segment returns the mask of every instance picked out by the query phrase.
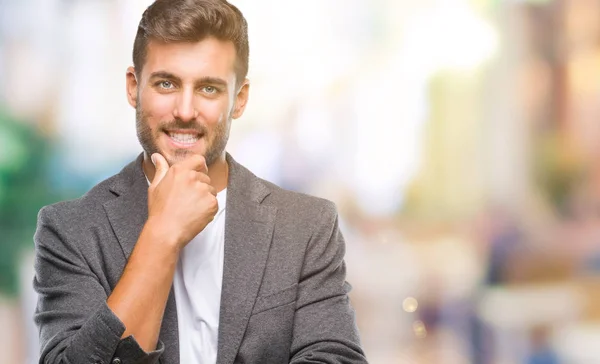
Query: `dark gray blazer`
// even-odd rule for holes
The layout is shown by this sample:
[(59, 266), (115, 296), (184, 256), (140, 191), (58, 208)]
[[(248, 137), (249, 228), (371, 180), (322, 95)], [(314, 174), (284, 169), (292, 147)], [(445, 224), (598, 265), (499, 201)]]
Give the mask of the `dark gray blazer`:
[[(367, 363), (360, 345), (354, 314), (347, 295), (351, 287), (345, 282), (344, 241), (338, 227), (337, 214), (334, 204), (326, 200), (284, 190), (255, 176), (227, 155), (230, 170), (226, 211), (224, 267), (220, 314), (217, 363)], [(34, 286), (39, 295), (35, 320), (40, 329), (41, 349), (40, 363), (123, 363), (179, 363), (178, 330), (175, 298), (171, 290), (164, 315), (157, 350), (146, 354), (132, 336), (121, 340), (125, 327), (107, 306), (106, 301), (118, 281), (147, 218), (147, 183), (141, 167), (142, 154), (118, 174), (100, 183), (81, 198), (44, 207), (39, 214), (35, 239), (36, 253)]]

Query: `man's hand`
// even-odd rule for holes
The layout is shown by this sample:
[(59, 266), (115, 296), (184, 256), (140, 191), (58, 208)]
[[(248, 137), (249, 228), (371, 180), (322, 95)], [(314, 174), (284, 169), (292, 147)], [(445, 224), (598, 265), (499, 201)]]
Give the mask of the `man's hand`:
[(158, 153), (151, 156), (156, 168), (155, 176), (148, 190), (148, 225), (152, 226), (153, 232), (181, 249), (206, 227), (213, 219), (218, 210), (218, 203), (216, 197), (216, 190), (210, 185), (211, 181), (207, 174), (207, 167), (204, 157), (198, 155), (194, 155), (170, 167), (164, 157)]
[(163, 315), (181, 249), (188, 243), (212, 221), (218, 209), (215, 189), (210, 184), (205, 161), (202, 156), (193, 156), (170, 167), (162, 155), (155, 153), (152, 157), (156, 168), (155, 175), (148, 191), (148, 219), (141, 233), (120, 279), (107, 301), (108, 306), (124, 324), (126, 328), (122, 338), (132, 335), (147, 353), (156, 349)]

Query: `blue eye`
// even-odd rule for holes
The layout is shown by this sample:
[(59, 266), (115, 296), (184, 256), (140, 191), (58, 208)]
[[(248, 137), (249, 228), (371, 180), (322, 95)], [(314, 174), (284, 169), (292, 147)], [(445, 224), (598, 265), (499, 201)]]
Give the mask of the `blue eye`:
[(169, 89), (173, 88), (173, 84), (169, 81), (161, 81), (158, 84), (161, 88), (165, 89)]
[(217, 92), (217, 89), (215, 87), (211, 86), (208, 86), (204, 87), (205, 92), (210, 93), (208, 94), (213, 94)]

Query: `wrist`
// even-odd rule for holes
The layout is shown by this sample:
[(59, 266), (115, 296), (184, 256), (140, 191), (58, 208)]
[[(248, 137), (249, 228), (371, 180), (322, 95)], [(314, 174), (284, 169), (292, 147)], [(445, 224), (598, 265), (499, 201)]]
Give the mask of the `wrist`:
[(167, 248), (178, 254), (181, 249), (182, 245), (177, 236), (171, 233), (158, 218), (154, 217), (150, 217), (145, 224), (141, 234), (144, 238), (163, 249)]

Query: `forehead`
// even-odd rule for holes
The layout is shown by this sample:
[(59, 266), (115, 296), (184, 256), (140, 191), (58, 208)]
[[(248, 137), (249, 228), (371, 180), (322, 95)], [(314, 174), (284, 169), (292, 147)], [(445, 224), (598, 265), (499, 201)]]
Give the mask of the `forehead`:
[(146, 76), (157, 71), (166, 71), (174, 74), (183, 79), (189, 78), (212, 77), (219, 77), (229, 81), (231, 77), (235, 82), (235, 70), (236, 52), (234, 44), (230, 41), (223, 41), (210, 37), (197, 42), (180, 42), (166, 43), (153, 40), (149, 41), (147, 47), (146, 60), (141, 74)]

